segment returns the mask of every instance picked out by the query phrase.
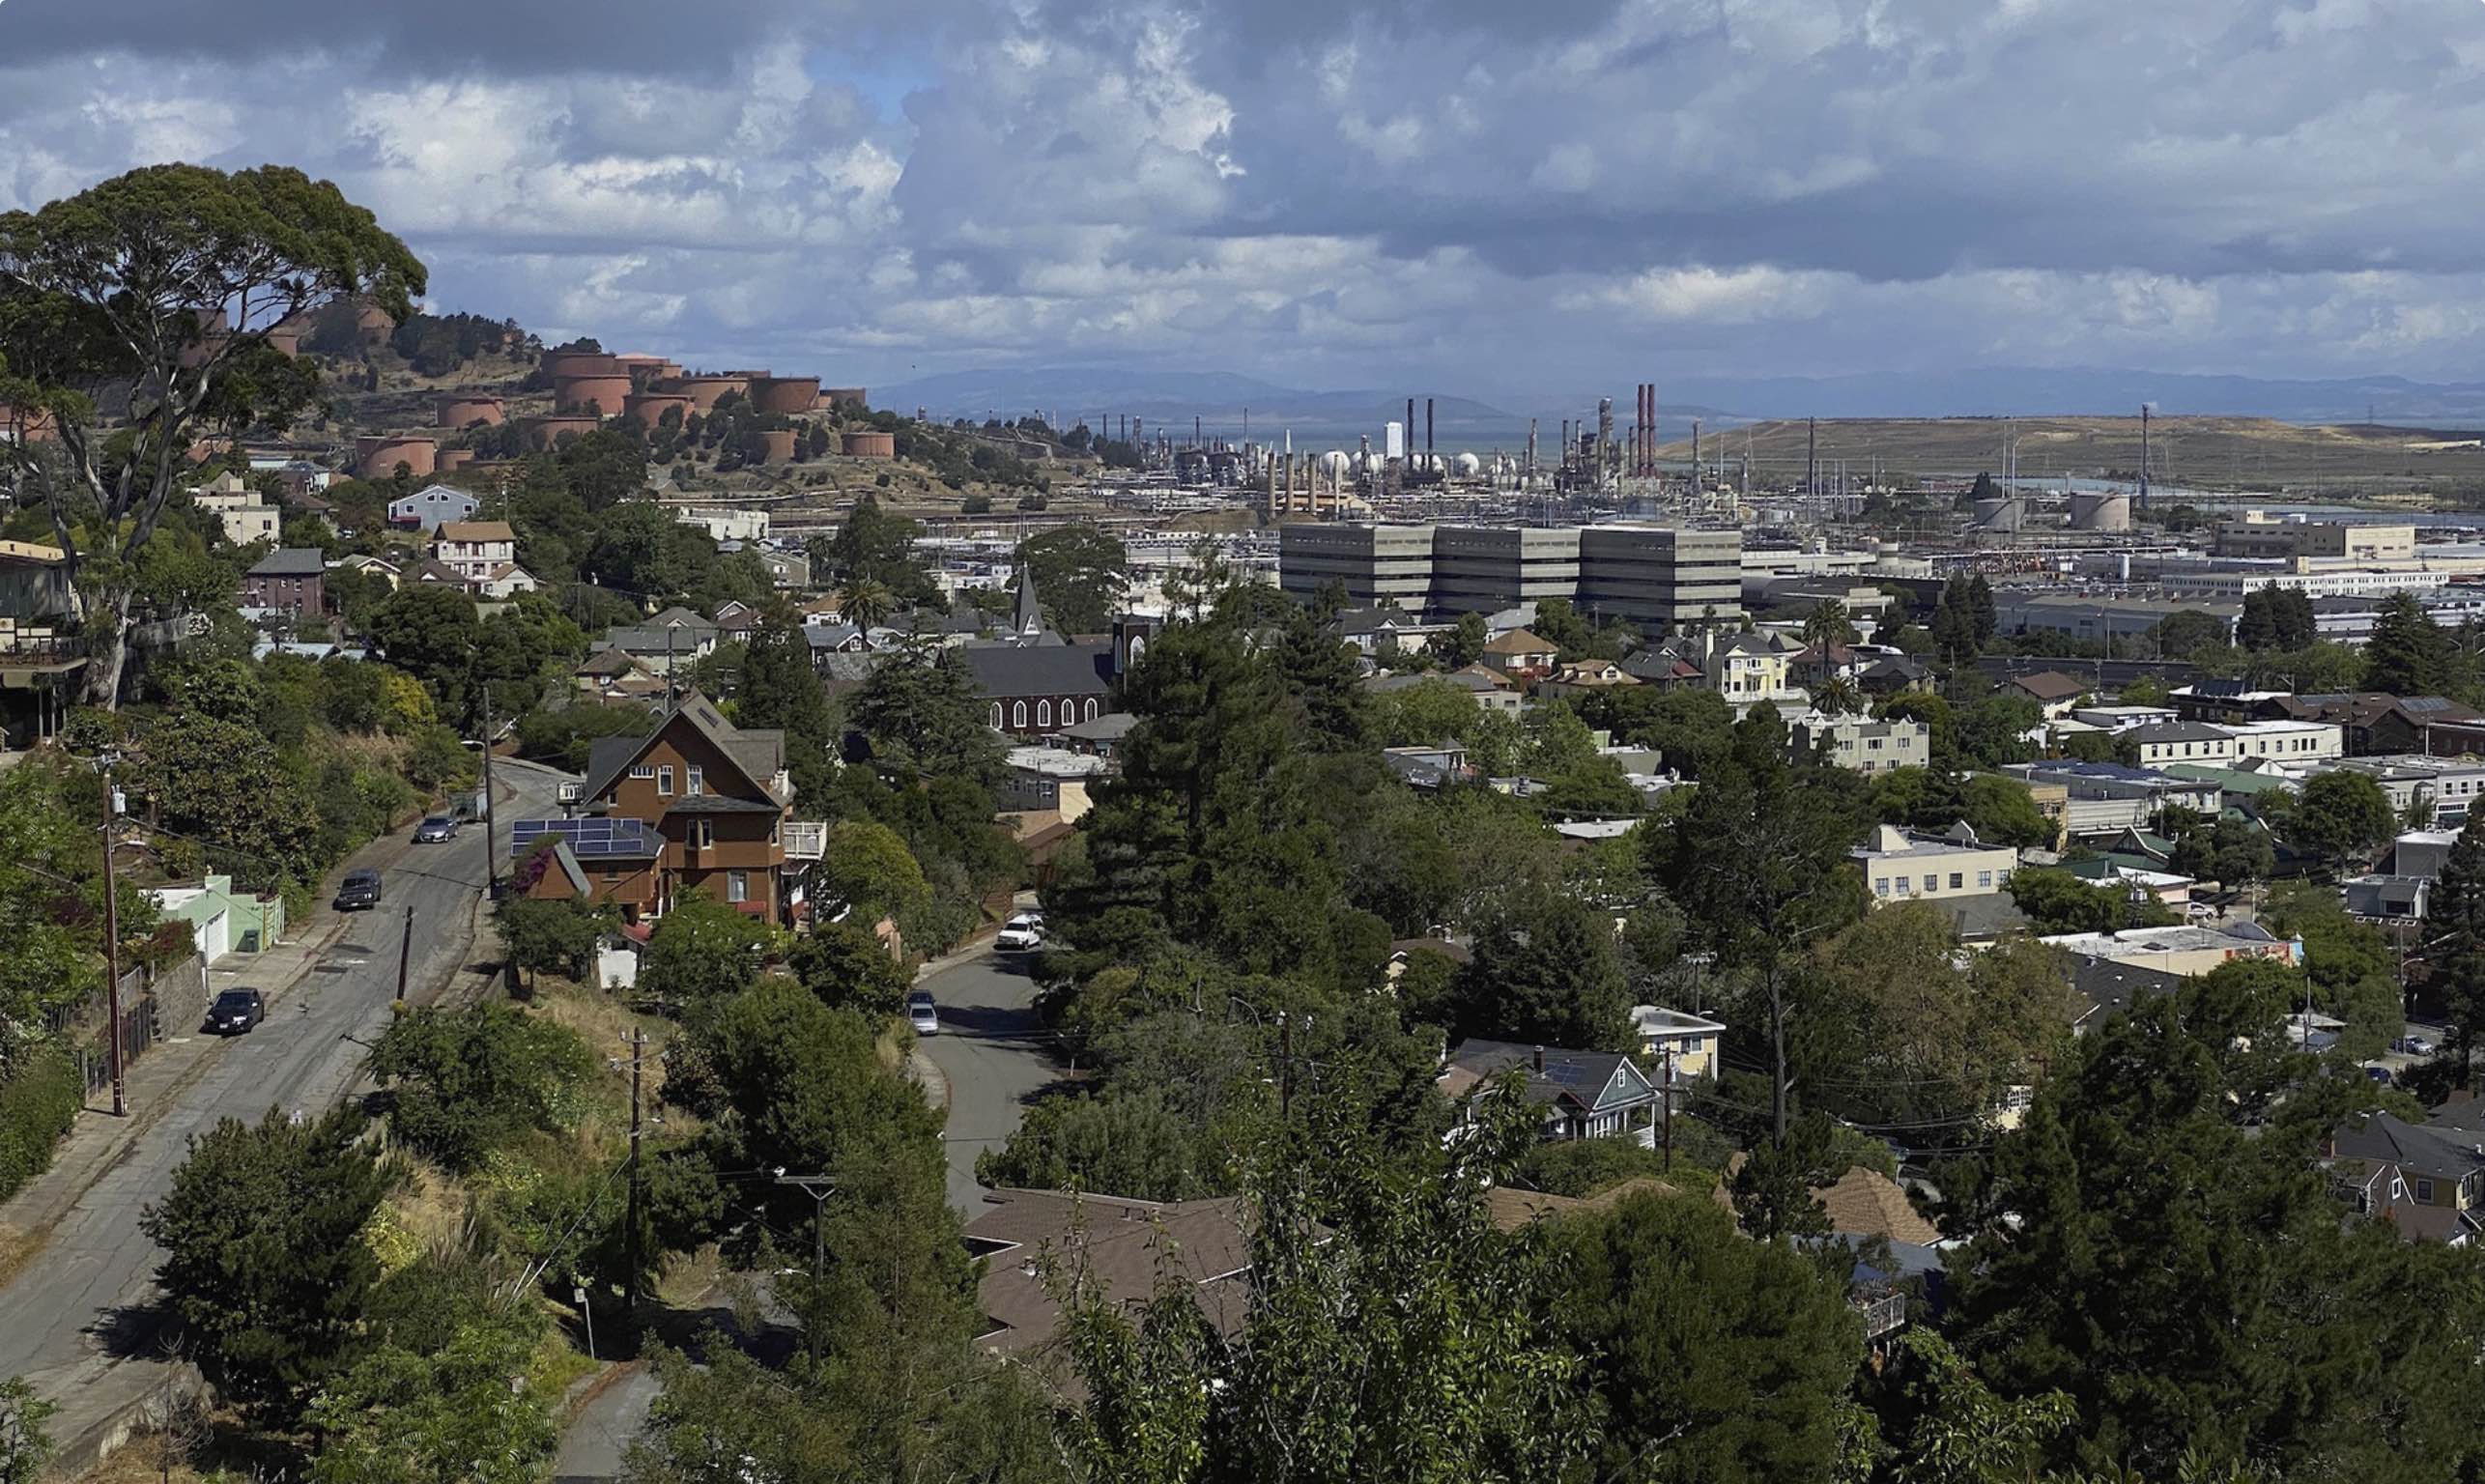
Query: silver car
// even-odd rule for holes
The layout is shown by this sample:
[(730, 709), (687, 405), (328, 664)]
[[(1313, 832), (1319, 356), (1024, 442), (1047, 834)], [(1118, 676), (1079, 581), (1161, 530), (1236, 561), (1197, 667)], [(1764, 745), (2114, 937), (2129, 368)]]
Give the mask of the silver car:
[(928, 991), (917, 990), (910, 994), (907, 1004), (909, 1023), (918, 1036), (933, 1036), (939, 1033), (939, 1023), (934, 1000)]
[(427, 817), (420, 822), (414, 832), (414, 838), (416, 842), (445, 842), (455, 839), (459, 831), (458, 821), (451, 817), (436, 815)]

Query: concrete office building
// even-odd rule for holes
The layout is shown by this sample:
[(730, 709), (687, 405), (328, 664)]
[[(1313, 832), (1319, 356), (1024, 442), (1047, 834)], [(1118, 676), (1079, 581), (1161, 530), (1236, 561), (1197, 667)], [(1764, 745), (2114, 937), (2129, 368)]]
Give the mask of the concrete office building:
[(2407, 561), (2415, 557), (2414, 526), (2276, 520), (2255, 510), (2241, 521), (2223, 523), (2216, 530), (2213, 555), (2223, 557), (2267, 558), (2330, 558), (2368, 561)]
[(1281, 528), (1280, 585), (1285, 592), (1300, 601), (1311, 602), (1322, 586), (1332, 581), (1343, 583), (1350, 608), (1392, 607), (1419, 613), (1431, 604), (1435, 527), (1411, 525), (1291, 525)]
[(1281, 528), (1280, 585), (1288, 594), (1306, 602), (1330, 581), (1343, 583), (1350, 607), (1394, 607), (1444, 614), (1500, 612), (1528, 603), (1562, 598), (1600, 622), (1625, 620), (1650, 633), (1715, 615), (1719, 619), (1739, 619), (1742, 568), (1740, 533), (1638, 526), (1551, 528), (1394, 525), (1290, 525)]

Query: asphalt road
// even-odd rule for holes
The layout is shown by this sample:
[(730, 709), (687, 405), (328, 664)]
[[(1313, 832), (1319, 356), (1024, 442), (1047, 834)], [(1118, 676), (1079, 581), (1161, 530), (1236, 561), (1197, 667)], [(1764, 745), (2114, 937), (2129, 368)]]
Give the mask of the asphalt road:
[(973, 1176), (978, 1154), (1000, 1145), (1018, 1126), (1029, 1100), (1060, 1075), (1032, 1007), (1034, 986), (1025, 970), (1024, 956), (989, 951), (926, 978), (919, 985), (935, 996), (941, 1030), (919, 1044), (948, 1077), (951, 1101), (946, 1130), (949, 1166), (948, 1190), (953, 1206), (972, 1216), (981, 1211), (983, 1190)]
[[(70, 1436), (157, 1384), (161, 1373), (152, 1354), (150, 1302), (159, 1251), (138, 1227), (140, 1213), (165, 1191), (192, 1138), (227, 1117), (255, 1122), (271, 1108), (318, 1113), (337, 1100), (359, 1077), (364, 1046), (389, 1024), (405, 910), (414, 912), (409, 998), (428, 1001), (466, 964), (469, 925), (487, 872), (479, 825), (448, 843), (403, 847), (406, 834), (366, 848), (352, 864), (384, 863), (384, 904), (355, 919), (250, 1035), (232, 1040), (173, 1109), (147, 1130), (60, 1221), (40, 1252), (0, 1294), (0, 1377), (24, 1376), (43, 1396), (67, 1404), (52, 1425), (56, 1437)], [(509, 819), (553, 813), (556, 772), (513, 763), (497, 769), (501, 849)], [(333, 921), (325, 902), (303, 930), (318, 935)]]

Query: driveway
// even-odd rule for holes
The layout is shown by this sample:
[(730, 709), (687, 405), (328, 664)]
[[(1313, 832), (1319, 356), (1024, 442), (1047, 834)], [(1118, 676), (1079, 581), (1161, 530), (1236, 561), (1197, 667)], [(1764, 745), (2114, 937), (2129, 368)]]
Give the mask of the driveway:
[[(474, 944), (469, 934), (487, 871), (479, 825), (447, 843), (407, 846), (405, 833), (364, 848), (350, 864), (382, 869), (385, 899), (377, 910), (354, 914), (300, 981), (271, 1000), (268, 1017), (256, 1030), (218, 1048), (211, 1063), (60, 1219), (43, 1246), (0, 1295), (0, 1377), (24, 1376), (43, 1397), (65, 1404), (51, 1426), (56, 1440), (71, 1440), (160, 1384), (164, 1370), (154, 1352), (151, 1301), (158, 1250), (137, 1224), (145, 1207), (163, 1195), (192, 1138), (228, 1117), (254, 1123), (272, 1108), (316, 1113), (334, 1103), (359, 1079), (365, 1045), (389, 1025), (406, 910), (414, 913), (408, 997), (420, 1003), (435, 997), (465, 966)], [(553, 813), (556, 783), (566, 776), (528, 764), (497, 768), (501, 849), (510, 819)], [(300, 929), (315, 942), (337, 923), (325, 902)], [(228, 956), (219, 972), (251, 961)], [(195, 1026), (176, 1026), (168, 1035), (193, 1036)]]
[(917, 986), (930, 991), (938, 1007), (941, 1031), (918, 1044), (947, 1077), (951, 1101), (947, 1123), (948, 1190), (952, 1205), (971, 1217), (983, 1211), (983, 1188), (974, 1178), (976, 1156), (1002, 1144), (1020, 1123), (1030, 1099), (1061, 1075), (1033, 1008), (1034, 986), (1026, 971), (1026, 956), (998, 954), (986, 947), (981, 954), (924, 978)]

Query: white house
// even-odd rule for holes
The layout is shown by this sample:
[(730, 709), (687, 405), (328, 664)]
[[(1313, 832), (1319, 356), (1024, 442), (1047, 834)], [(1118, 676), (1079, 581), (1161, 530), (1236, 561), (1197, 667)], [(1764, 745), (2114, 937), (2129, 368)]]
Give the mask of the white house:
[(266, 502), (259, 491), (229, 471), (214, 481), (191, 491), (192, 503), (198, 508), (214, 512), (220, 521), (227, 541), (240, 547), (259, 541), (277, 542), (282, 512)]
[(480, 499), (467, 491), (444, 485), (434, 484), (391, 501), (387, 508), (387, 519), (392, 526), (417, 528), (426, 531), (437, 531), (443, 523), (469, 520), (480, 509)]
[(2015, 847), (1984, 845), (1963, 821), (1943, 837), (1918, 835), (1887, 825), (1876, 826), (1871, 841), (1849, 854), (1860, 865), (1876, 905), (1914, 899), (1929, 899), (1986, 895), (2002, 890), (2019, 863)]
[(503, 521), (449, 521), (440, 525), (432, 552), (432, 557), (470, 585), (479, 585), (494, 579), (500, 569), (515, 562), (516, 539), (512, 526)]
[(1657, 1079), (1671, 1085), (1713, 1074), (1718, 1069), (1718, 1054), (1725, 1024), (1691, 1013), (1643, 1004), (1631, 1011), (1640, 1059), (1643, 1065), (1661, 1069), (1671, 1065), (1671, 1078), (1660, 1069)]

